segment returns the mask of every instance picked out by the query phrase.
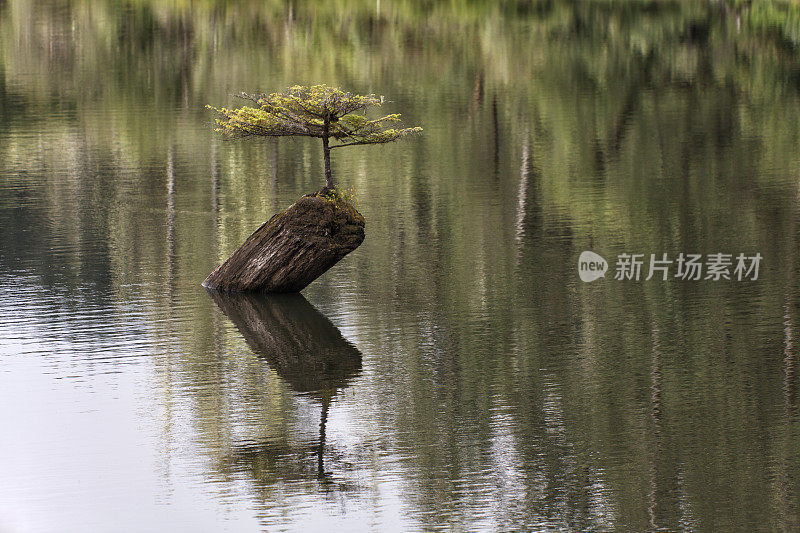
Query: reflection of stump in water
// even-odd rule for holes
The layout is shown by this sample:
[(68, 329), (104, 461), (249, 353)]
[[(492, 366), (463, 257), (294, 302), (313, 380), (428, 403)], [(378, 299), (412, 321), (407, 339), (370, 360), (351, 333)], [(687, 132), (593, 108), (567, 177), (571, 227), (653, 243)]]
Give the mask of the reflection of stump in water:
[(230, 294), (210, 291), (210, 293), (217, 304), (236, 326), (254, 352), (265, 360), (296, 392), (307, 393), (320, 399), (331, 396), (340, 388), (346, 386), (348, 381), (359, 373), (361, 368), (361, 353), (343, 337), (337, 328), (300, 294), (282, 295)]
[[(228, 318), (232, 321), (256, 355), (266, 360), (268, 364), (294, 391), (307, 394), (321, 401), (320, 439), (317, 449), (317, 474), (324, 477), (323, 453), (325, 440), (325, 429), (330, 401), (339, 389), (346, 387), (349, 381), (360, 373), (362, 356), (360, 352), (342, 336), (338, 329), (300, 294), (281, 295), (233, 294), (210, 291), (211, 296)], [(276, 452), (271, 445), (256, 448), (250, 447), (234, 452), (234, 462), (275, 462), (269, 458)]]

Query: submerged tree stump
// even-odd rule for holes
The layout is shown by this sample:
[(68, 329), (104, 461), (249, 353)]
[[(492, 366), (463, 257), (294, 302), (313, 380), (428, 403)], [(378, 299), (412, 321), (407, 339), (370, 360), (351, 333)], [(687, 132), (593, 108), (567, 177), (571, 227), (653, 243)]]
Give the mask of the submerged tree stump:
[(255, 231), (231, 256), (206, 278), (202, 285), (206, 288), (229, 292), (265, 292), (276, 293), (299, 292), (363, 242), (365, 222), (363, 216), (334, 190), (324, 188), (315, 193), (304, 196), (282, 213), (277, 214)]

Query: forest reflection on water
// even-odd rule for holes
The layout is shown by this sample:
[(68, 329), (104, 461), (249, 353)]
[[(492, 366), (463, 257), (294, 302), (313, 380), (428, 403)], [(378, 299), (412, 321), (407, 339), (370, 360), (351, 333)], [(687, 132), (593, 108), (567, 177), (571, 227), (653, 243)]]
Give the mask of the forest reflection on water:
[[(0, 531), (59, 531), (448, 530), (798, 530), (800, 462), (797, 359), (800, 143), (799, 30), (763, 7), (709, 2), (380, 2), (216, 2), (7, 0), (0, 7), (0, 406), (0, 459)], [(320, 82), (388, 96), (385, 109), (426, 130), (420, 138), (383, 147), (343, 149), (332, 162), (342, 185), (356, 188), (367, 226), (363, 245), (293, 300), (205, 293), (200, 282), (269, 216), (321, 184), (319, 146), (296, 139), (228, 143), (213, 133), (205, 104), (236, 105), (231, 93)], [(621, 253), (759, 253), (764, 257), (758, 281), (579, 281), (575, 261), (587, 249), (611, 260)]]

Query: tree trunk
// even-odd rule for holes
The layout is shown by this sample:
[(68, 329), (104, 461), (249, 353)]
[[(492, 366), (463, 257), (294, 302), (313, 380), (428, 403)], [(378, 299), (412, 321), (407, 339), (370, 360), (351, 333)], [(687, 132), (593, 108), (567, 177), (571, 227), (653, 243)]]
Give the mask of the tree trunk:
[(276, 215), (256, 230), (228, 259), (206, 278), (203, 284), (206, 288), (231, 292), (299, 292), (363, 242), (365, 221), (362, 215), (351, 205), (338, 198), (332, 200), (327, 189), (322, 189), (316, 193), (304, 196), (282, 213)]
[(332, 175), (330, 160), (329, 133), (329, 118), (325, 117), (323, 128), (323, 135), (322, 139), (323, 143), (323, 150), (324, 166), (326, 182), (326, 188), (333, 188), (334, 186)]

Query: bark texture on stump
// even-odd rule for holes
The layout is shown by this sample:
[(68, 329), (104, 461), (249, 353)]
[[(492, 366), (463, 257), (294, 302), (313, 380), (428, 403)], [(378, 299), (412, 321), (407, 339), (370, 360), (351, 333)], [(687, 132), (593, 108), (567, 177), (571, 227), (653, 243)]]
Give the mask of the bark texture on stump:
[(206, 288), (230, 292), (299, 292), (363, 242), (365, 221), (362, 215), (351, 205), (342, 199), (332, 189), (324, 188), (316, 193), (302, 197), (285, 211), (274, 216), (254, 232), (229, 258), (207, 277), (203, 284)]

